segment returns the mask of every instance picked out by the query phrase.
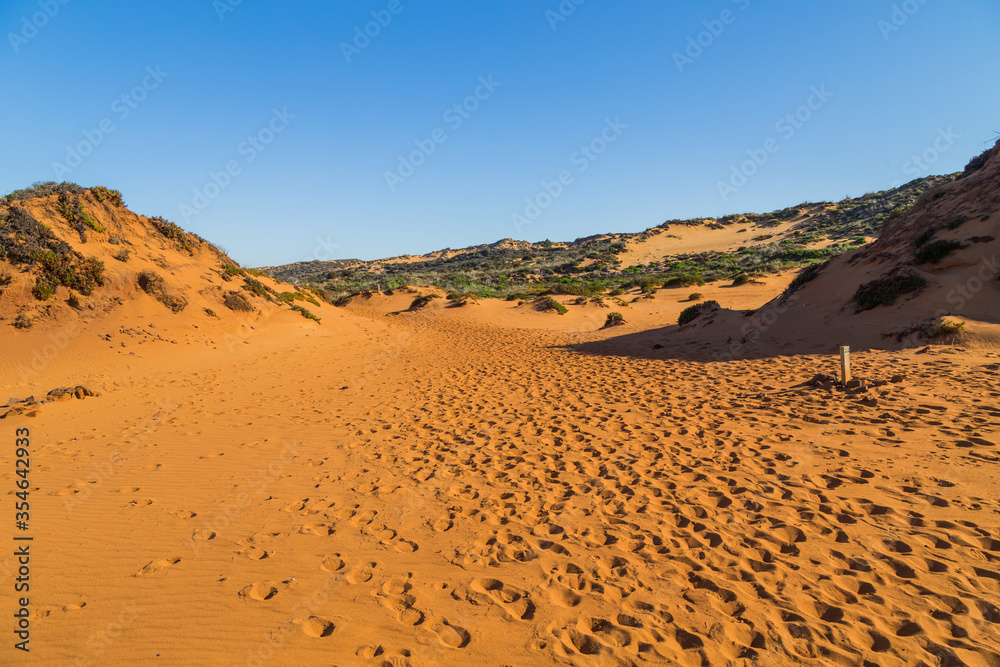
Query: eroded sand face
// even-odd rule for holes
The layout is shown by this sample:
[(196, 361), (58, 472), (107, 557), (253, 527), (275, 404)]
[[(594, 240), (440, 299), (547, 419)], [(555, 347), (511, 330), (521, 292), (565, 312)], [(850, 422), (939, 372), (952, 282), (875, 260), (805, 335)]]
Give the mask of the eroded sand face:
[[(997, 664), (1000, 639), (999, 356), (993, 351), (934, 347), (925, 352), (855, 354), (856, 373), (873, 379), (903, 373), (907, 379), (854, 395), (802, 384), (816, 373), (836, 371), (833, 356), (784, 356), (710, 364), (685, 360), (677, 350), (641, 348), (628, 336), (674, 323), (684, 296), (665, 291), (626, 312), (627, 326), (598, 332), (606, 310), (566, 316), (519, 312), (497, 303), (388, 316), (413, 296), (356, 303), (317, 326), (271, 321), (252, 331), (173, 329), (165, 314), (154, 322), (163, 340), (122, 333), (108, 344), (89, 329), (33, 382), (42, 390), (77, 382), (97, 386), (102, 395), (45, 404), (35, 416), (0, 421), (11, 440), (15, 426), (30, 426), (33, 438), (33, 623), (29, 661), (13, 654), (9, 637), (0, 648), (5, 664), (279, 665), (812, 664)], [(4, 448), (3, 484), (12, 485), (11, 453)], [(0, 561), (9, 591), (13, 560)], [(760, 306), (782, 287), (752, 298)]]

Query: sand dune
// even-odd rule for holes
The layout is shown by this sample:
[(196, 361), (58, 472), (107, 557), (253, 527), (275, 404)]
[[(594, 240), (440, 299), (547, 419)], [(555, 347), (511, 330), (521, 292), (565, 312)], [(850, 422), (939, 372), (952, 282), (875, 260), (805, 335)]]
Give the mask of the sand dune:
[[(679, 329), (687, 289), (623, 295), (625, 325), (602, 329), (609, 307), (560, 296), (569, 313), (541, 312), (532, 303), (481, 301), (454, 308), (442, 298), (412, 309), (417, 289), (354, 298), (343, 307), (313, 306), (321, 322), (305, 319), (275, 298), (254, 294), (253, 311), (216, 310), (229, 282), (220, 275), (221, 254), (179, 255), (177, 271), (160, 268), (168, 291), (181, 291), (190, 304), (178, 312), (136, 285), (137, 275), (153, 260), (132, 235), (142, 262), (122, 268), (86, 313), (61, 301), (48, 312), (27, 298), (26, 274), (4, 298), (6, 320), (30, 306), (35, 325), (0, 329), (0, 389), (13, 399), (0, 413), (10, 445), (16, 428), (31, 429), (32, 649), (29, 659), (0, 644), (2, 664), (137, 665), (942, 665), (1000, 665), (1000, 354), (987, 290), (973, 308), (965, 334), (919, 342), (883, 338), (884, 325), (933, 314), (936, 294), (967, 278), (972, 258), (927, 270), (928, 292), (858, 317), (844, 308), (858, 284), (900, 262), (911, 231), (899, 236), (832, 264), (771, 321), (792, 273), (739, 287), (712, 283), (698, 290), (722, 307)], [(837, 342), (854, 344), (855, 386), (835, 385)], [(10, 591), (19, 565), (9, 549), (0, 560), (4, 586)], [(14, 490), (13, 447), (3, 448), (1, 479)], [(955, 183), (956, 202), (981, 197), (972, 178)], [(266, 281), (276, 295), (289, 287)]]

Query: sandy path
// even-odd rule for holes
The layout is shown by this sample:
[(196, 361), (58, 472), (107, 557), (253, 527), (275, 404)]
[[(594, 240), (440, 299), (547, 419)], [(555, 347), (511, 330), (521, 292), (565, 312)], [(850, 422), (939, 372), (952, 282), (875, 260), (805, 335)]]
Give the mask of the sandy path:
[[(217, 357), (176, 353), (169, 359), (149, 353), (100, 397), (48, 405), (30, 424), (35, 438), (37, 585), (31, 664), (303, 664), (307, 665), (782, 664), (996, 664), (1000, 659), (1000, 449), (996, 353), (935, 348), (923, 353), (857, 355), (858, 373), (880, 378), (887, 367), (908, 377), (859, 398), (801, 384), (815, 373), (832, 371), (830, 358), (787, 357), (716, 364), (620, 356), (615, 334), (517, 329), (450, 313), (411, 313), (390, 317), (359, 307), (352, 312), (372, 319), (371, 332), (344, 345), (335, 329), (262, 338)], [(603, 354), (578, 350), (580, 339), (607, 340)], [(9, 581), (10, 557), (0, 563)], [(2, 484), (14, 479), (5, 464)]]

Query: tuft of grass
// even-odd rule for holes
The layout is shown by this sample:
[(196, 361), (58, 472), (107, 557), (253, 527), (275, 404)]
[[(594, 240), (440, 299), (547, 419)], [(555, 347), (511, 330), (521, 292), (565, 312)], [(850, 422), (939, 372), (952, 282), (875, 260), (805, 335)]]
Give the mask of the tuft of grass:
[(950, 231), (956, 229), (967, 221), (962, 217), (957, 217), (949, 223), (948, 223), (947, 227)]
[(683, 326), (695, 320), (706, 311), (714, 308), (718, 308), (719, 304), (714, 300), (710, 300), (689, 307), (682, 311), (678, 320), (678, 325)]
[(124, 208), (124, 203), (120, 191), (107, 188), (103, 186), (97, 186), (90, 188), (90, 192), (98, 202), (110, 201), (111, 204), (120, 208)]
[(906, 294), (919, 290), (926, 286), (926, 280), (917, 274), (900, 274), (894, 276), (892, 275), (861, 285), (855, 293), (854, 298), (858, 305), (860, 311), (866, 311), (881, 305), (893, 305), (898, 298)]
[(627, 324), (621, 312), (613, 311), (608, 314), (603, 328), (608, 328), (612, 327)]
[(298, 311), (302, 316), (308, 319), (313, 320), (319, 323), (321, 321), (320, 318), (310, 311), (301, 306), (292, 304), (291, 306), (292, 310)]
[(925, 264), (929, 263), (934, 264), (938, 263), (954, 251), (966, 247), (965, 245), (957, 241), (951, 240), (939, 240), (928, 244), (918, 249), (913, 256), (917, 264)]
[(29, 329), (34, 325), (31, 319), (22, 313), (23, 314), (19, 314), (12, 324), (15, 328), (23, 330)]
[(263, 297), (267, 297), (269, 292), (273, 291), (261, 282), (251, 277), (245, 277), (243, 288), (248, 291), (257, 296)]
[(732, 286), (741, 286), (751, 282), (751, 276), (745, 273), (741, 273), (735, 277), (732, 283)]
[(543, 296), (536, 300), (536, 307), (540, 310), (546, 311), (553, 310), (562, 315), (566, 314), (568, 310), (565, 306), (550, 296)]
[(117, 253), (113, 257), (117, 260), (123, 262), (127, 262), (129, 258), (129, 253), (127, 249), (123, 249)]
[(965, 327), (965, 321), (954, 321), (944, 320), (938, 326), (936, 332), (937, 337), (956, 335), (963, 331)]

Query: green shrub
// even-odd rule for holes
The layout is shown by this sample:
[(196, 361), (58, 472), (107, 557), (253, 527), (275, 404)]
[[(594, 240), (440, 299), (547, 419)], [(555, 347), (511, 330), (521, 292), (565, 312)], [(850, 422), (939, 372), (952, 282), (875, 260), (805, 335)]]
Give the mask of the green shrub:
[(893, 305), (900, 296), (919, 290), (926, 286), (926, 280), (920, 276), (912, 273), (904, 273), (896, 275), (890, 275), (865, 284), (860, 286), (854, 295), (854, 299), (857, 303), (860, 311), (870, 310), (880, 305)]
[(663, 283), (663, 288), (678, 288), (694, 286), (702, 286), (705, 284), (705, 280), (699, 275), (691, 274), (685, 275), (678, 275), (670, 277)]
[(689, 296), (689, 300), (692, 301), (698, 301), (702, 299), (703, 297), (702, 293), (696, 292), (695, 293), (691, 293)]
[(683, 326), (698, 318), (703, 313), (707, 310), (719, 307), (719, 304), (713, 300), (709, 300), (686, 308), (680, 315), (678, 321), (679, 326)]
[(732, 283), (732, 286), (741, 286), (751, 282), (752, 279), (750, 275), (745, 273), (741, 273), (735, 277)]
[(540, 310), (546, 311), (553, 310), (562, 315), (566, 314), (568, 310), (565, 306), (550, 296), (545, 296), (536, 300), (536, 307)]
[(956, 335), (964, 330), (965, 326), (965, 322), (947, 321), (948, 320), (940, 322), (936, 331), (936, 336), (941, 337), (951, 335)]
[(91, 193), (97, 201), (102, 202), (109, 200), (111, 204), (122, 209), (124, 205), (121, 193), (117, 190), (110, 189), (103, 186), (96, 186), (89, 189)]
[(50, 298), (54, 295), (57, 286), (42, 277), (36, 277), (36, 283), (32, 291), (33, 295), (39, 300), (44, 301)]
[(967, 247), (960, 242), (952, 240), (939, 240), (928, 244), (917, 250), (914, 255), (916, 264), (925, 264), (930, 263), (935, 264), (939, 262), (955, 250)]
[(261, 282), (253, 278), (245, 277), (243, 288), (248, 291), (257, 296), (266, 297), (268, 293), (273, 291)]
[(294, 310), (299, 312), (305, 318), (318, 322), (322, 321), (315, 314), (301, 306), (297, 305), (293, 305), (290, 307)]
[(790, 293), (796, 290), (805, 284), (816, 278), (826, 263), (815, 263), (808, 266), (797, 275), (792, 281), (786, 291)]
[(965, 218), (957, 217), (948, 224), (947, 227), (950, 231), (956, 229), (966, 222)]
[(127, 249), (123, 249), (117, 253), (113, 257), (117, 260), (123, 262), (127, 262), (129, 258), (129, 253)]
[(609, 293), (609, 296), (616, 297), (625, 294), (625, 290), (621, 288), (614, 288), (616, 289), (612, 289)]

